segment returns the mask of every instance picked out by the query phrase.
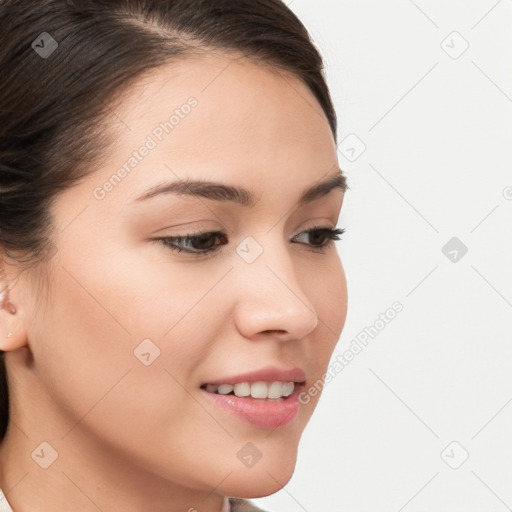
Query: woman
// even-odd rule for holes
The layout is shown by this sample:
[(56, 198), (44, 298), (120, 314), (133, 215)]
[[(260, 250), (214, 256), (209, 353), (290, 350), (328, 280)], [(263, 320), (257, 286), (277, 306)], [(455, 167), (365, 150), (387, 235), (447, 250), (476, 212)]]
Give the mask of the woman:
[(5, 510), (80, 511), (96, 510), (218, 512), (260, 510), (249, 499), (269, 495), (284, 487), (293, 474), (300, 437), (318, 402), (317, 390), (344, 324), (347, 310), (347, 287), (343, 268), (334, 243), (343, 231), (336, 228), (347, 184), (336, 157), (336, 118), (322, 72), (322, 61), (302, 24), (280, 0), (9, 0), (1, 2), (0, 176), (1, 328), (0, 479)]

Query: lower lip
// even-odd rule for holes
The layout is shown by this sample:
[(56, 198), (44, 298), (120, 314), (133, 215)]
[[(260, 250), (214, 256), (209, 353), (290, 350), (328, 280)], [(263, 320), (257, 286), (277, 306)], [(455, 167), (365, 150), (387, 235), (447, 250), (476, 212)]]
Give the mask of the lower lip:
[(292, 394), (287, 397), (283, 397), (282, 401), (277, 401), (266, 399), (257, 399), (250, 397), (238, 397), (235, 395), (222, 395), (208, 392), (202, 388), (201, 391), (218, 406), (259, 427), (267, 429), (274, 429), (288, 425), (296, 418), (300, 407), (299, 397), (301, 386), (297, 386)]

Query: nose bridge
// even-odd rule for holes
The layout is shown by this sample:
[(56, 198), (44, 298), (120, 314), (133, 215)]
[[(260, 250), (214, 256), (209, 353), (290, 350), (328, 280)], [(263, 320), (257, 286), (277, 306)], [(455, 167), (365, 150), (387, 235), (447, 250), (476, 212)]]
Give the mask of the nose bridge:
[(301, 284), (292, 257), (287, 249), (286, 244), (278, 234), (278, 229), (271, 234), (252, 236), (247, 236), (236, 249), (238, 259), (235, 270), (237, 281), (242, 284), (238, 291), (239, 328), (249, 337), (263, 331), (279, 331), (284, 336), (300, 339), (316, 328), (318, 317), (314, 305)]

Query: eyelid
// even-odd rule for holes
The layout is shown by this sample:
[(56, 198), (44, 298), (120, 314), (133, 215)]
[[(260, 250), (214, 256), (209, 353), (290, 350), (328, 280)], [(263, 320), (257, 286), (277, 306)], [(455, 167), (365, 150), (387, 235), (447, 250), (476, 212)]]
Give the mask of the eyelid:
[[(317, 224), (299, 232), (291, 238), (292, 242), (306, 247), (307, 249), (317, 253), (325, 254), (328, 249), (337, 241), (342, 240), (338, 237), (345, 233), (346, 229), (336, 229), (336, 227), (325, 226)], [(153, 241), (167, 247), (169, 250), (197, 257), (212, 257), (221, 251), (223, 246), (228, 245), (228, 242), (218, 245), (214, 245), (213, 248), (202, 250), (185, 249), (176, 242), (186, 240), (186, 241), (195, 240), (208, 235), (216, 240), (221, 239), (227, 241), (227, 235), (222, 231), (197, 231), (184, 234), (172, 236), (156, 238)], [(325, 232), (324, 234), (328, 235), (327, 241), (321, 244), (317, 245), (298, 242), (293, 242), (301, 235), (307, 235), (316, 232)]]

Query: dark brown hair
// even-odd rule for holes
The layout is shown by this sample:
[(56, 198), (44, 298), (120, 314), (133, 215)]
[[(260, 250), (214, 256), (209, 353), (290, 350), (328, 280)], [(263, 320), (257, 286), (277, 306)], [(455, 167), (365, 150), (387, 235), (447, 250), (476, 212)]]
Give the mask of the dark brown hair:
[[(325, 79), (322, 59), (301, 22), (281, 0), (0, 0), (0, 255), (12, 258), (26, 271), (47, 260), (51, 250), (53, 224), (49, 207), (57, 194), (75, 184), (100, 165), (114, 141), (106, 128), (112, 105), (132, 83), (148, 72), (178, 59), (211, 51), (232, 52), (292, 73), (310, 88), (327, 118), (336, 143), (337, 133), (336, 116)], [(0, 350), (0, 440), (4, 438), (9, 422), (9, 398), (7, 372)]]

